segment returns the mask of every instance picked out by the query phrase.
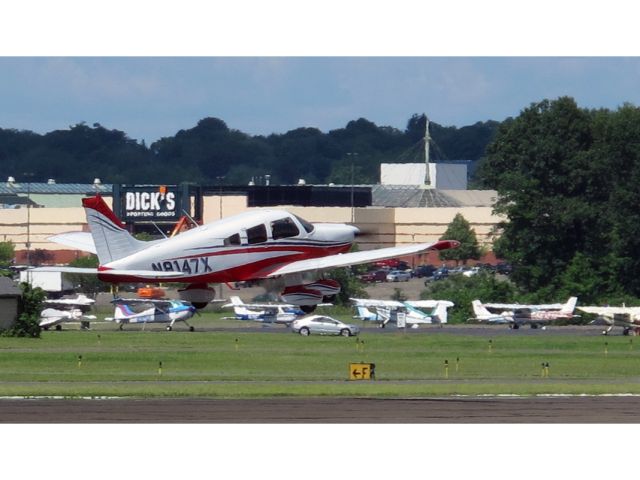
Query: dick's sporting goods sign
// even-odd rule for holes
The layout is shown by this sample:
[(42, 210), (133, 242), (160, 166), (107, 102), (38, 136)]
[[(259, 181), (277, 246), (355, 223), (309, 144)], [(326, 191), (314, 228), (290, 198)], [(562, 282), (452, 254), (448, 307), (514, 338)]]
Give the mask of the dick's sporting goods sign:
[(175, 221), (180, 217), (181, 201), (181, 190), (176, 186), (139, 186), (125, 187), (123, 186), (120, 193), (121, 203), (121, 211), (122, 219), (126, 221)]

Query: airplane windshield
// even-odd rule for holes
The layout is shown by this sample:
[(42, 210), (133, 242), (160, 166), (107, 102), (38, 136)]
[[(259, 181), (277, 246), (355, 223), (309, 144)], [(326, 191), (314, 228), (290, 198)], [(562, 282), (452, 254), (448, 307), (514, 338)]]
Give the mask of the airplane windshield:
[(314, 230), (314, 226), (310, 223), (300, 217), (296, 215), (294, 215), (298, 220), (301, 224), (307, 233), (312, 233)]

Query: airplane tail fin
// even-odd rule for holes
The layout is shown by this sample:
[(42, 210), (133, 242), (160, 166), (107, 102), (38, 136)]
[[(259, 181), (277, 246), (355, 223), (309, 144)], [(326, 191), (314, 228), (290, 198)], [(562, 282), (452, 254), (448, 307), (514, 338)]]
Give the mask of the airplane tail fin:
[(575, 307), (577, 303), (577, 297), (570, 297), (566, 304), (565, 303), (560, 312), (563, 314), (569, 315), (573, 314)]
[(447, 304), (444, 302), (438, 302), (434, 312), (434, 317), (436, 318), (439, 323), (447, 323), (447, 317), (448, 313), (447, 308)]
[(121, 319), (128, 318), (135, 314), (130, 308), (128, 305), (124, 304), (116, 304), (115, 307), (114, 319)]
[(231, 296), (230, 298), (232, 306), (244, 306), (244, 304), (240, 297), (236, 296)]
[(124, 227), (124, 226), (108, 206), (99, 194), (94, 197), (84, 198), (82, 202), (85, 209), (87, 219), (95, 245), (99, 261), (101, 265), (123, 258), (143, 249), (147, 246), (145, 242), (140, 241), (134, 238)]
[(480, 300), (475, 300), (473, 301), (472, 302), (472, 306), (474, 313), (477, 318), (490, 316), (491, 314), (482, 304)]

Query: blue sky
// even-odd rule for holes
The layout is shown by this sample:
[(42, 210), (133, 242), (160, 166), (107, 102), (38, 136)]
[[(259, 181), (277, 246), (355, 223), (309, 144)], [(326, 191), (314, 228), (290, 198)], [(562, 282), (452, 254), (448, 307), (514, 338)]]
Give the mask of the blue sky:
[(232, 128), (251, 134), (282, 133), (298, 127), (315, 127), (324, 131), (344, 127), (348, 121), (363, 117), (378, 124), (403, 129), (412, 114), (425, 112), (434, 121), (443, 125), (465, 126), (477, 121), (500, 120), (516, 115), (532, 102), (567, 95), (574, 97), (581, 107), (615, 109), (626, 101), (640, 106), (640, 58), (635, 57), (189, 57), (0, 57), (0, 128), (28, 129), (40, 133), (65, 128), (82, 121), (124, 131), (132, 138), (150, 143), (164, 136), (174, 135), (178, 130), (191, 128), (202, 118), (209, 116), (221, 118)]
[(610, 0), (606, 3), (584, 0), (578, 13), (571, 1), (538, 0), (534, 3), (493, 1), (426, 2), (369, 0), (308, 2), (285, 0), (229, 2), (180, 1), (179, 7), (172, 0), (111, 0), (109, 8), (89, 2), (80, 9), (76, 0), (25, 0), (5, 5), (0, 33), (0, 128), (26, 129), (41, 133), (83, 122), (125, 131), (132, 138), (149, 143), (195, 125), (202, 117), (220, 117), (229, 127), (251, 134), (283, 133), (298, 127), (315, 127), (324, 131), (344, 127), (348, 121), (363, 117), (380, 125), (403, 129), (413, 113), (425, 113), (438, 124), (460, 126), (491, 119), (500, 121), (517, 114), (533, 102), (569, 94), (583, 107), (614, 109), (626, 102), (640, 105), (640, 68), (635, 11), (626, 12), (623, 0)]

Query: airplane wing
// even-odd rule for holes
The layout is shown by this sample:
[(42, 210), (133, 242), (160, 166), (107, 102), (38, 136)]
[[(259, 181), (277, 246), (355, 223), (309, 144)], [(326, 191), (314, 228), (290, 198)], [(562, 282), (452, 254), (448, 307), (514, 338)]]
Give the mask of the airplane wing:
[(115, 269), (105, 270), (99, 270), (95, 268), (63, 267), (65, 266), (54, 266), (50, 267), (40, 267), (29, 269), (29, 271), (44, 272), (57, 272), (83, 274), (98, 274), (108, 276), (133, 276), (153, 280), (159, 280), (171, 278), (180, 278), (185, 276), (185, 274), (181, 272), (170, 272), (142, 270), (119, 270)]
[(416, 301), (406, 301), (405, 304), (409, 305), (416, 308), (433, 308), (439, 305), (444, 305), (448, 307), (453, 307), (454, 303), (450, 301), (442, 300), (418, 300)]
[(512, 310), (524, 309), (539, 310), (560, 310), (565, 304), (522, 304), (514, 303), (516, 304), (496, 303), (483, 303), (482, 305), (487, 308), (495, 309)]
[(46, 237), (49, 241), (67, 246), (80, 250), (92, 253), (97, 254), (95, 245), (91, 232), (69, 232)]
[(401, 302), (392, 300), (386, 301), (387, 300), (367, 299), (363, 299), (349, 298), (356, 306), (373, 307), (395, 307), (397, 308), (406, 306)]
[(289, 274), (320, 270), (369, 263), (381, 260), (421, 253), (430, 250), (440, 250), (457, 247), (460, 242), (446, 240), (433, 243), (427, 243), (398, 247), (392, 247), (374, 250), (347, 253), (312, 259), (302, 260), (285, 264), (268, 272), (265, 277), (270, 278)]
[(577, 309), (586, 313), (601, 315), (628, 314), (635, 314), (640, 313), (640, 307), (612, 307), (590, 306), (583, 306), (581, 307), (576, 307)]

